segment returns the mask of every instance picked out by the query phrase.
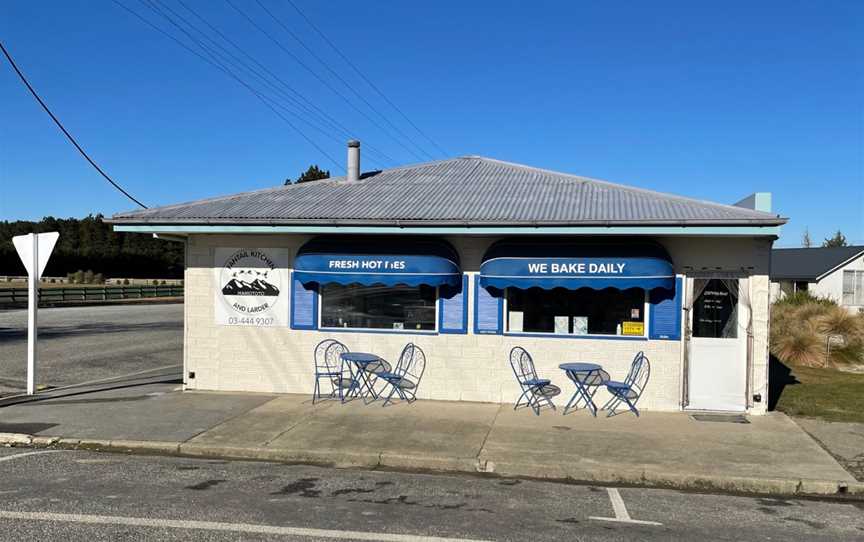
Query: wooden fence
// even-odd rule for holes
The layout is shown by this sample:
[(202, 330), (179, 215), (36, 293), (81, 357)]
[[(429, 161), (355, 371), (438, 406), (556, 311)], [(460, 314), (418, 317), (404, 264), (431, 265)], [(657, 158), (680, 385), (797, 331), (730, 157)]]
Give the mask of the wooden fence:
[[(152, 286), (83, 287), (39, 288), (39, 306), (69, 303), (94, 302), (115, 300), (163, 297), (182, 297), (184, 292), (183, 285), (156, 285)], [(0, 306), (21, 305), (26, 307), (28, 300), (28, 288), (0, 288)]]

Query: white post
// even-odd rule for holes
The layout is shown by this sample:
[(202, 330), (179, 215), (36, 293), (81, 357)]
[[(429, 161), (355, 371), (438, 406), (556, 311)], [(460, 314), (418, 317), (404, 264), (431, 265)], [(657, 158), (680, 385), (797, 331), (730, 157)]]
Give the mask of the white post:
[(36, 370), (37, 354), (36, 350), (37, 328), (37, 316), (39, 273), (38, 244), (38, 237), (34, 232), (30, 234), (32, 241), (32, 263), (28, 279), (28, 338), (27, 395), (34, 395), (36, 392)]

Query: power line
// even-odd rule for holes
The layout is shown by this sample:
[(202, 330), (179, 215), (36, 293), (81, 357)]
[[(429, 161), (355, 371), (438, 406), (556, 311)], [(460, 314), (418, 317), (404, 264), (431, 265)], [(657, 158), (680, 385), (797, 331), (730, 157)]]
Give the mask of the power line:
[[(194, 55), (220, 70), (249, 91), (269, 109), (299, 134), (302, 138), (341, 170), (345, 170), (344, 166), (330, 155), (294, 124), (271, 105), (262, 94), (240, 78), (217, 60), (210, 59), (193, 49), (176, 37), (150, 21), (117, 0), (111, 0), (117, 5), (134, 16), (147, 25), (170, 39)], [(208, 54), (213, 55), (211, 51), (204, 46), (163, 12), (156, 12), (161, 15), (171, 24), (180, 30), (184, 35)], [(148, 7), (152, 10), (159, 8), (148, 4), (141, 0)]]
[(430, 159), (435, 159), (424, 147), (420, 145), (412, 138), (398, 127), (385, 115), (362, 95), (356, 88), (349, 83), (323, 59), (318, 55), (280, 19), (272, 12), (259, 0), (255, 0), (259, 7), (289, 35), (296, 41), (314, 58), (352, 93), (368, 107), (379, 116), (397, 133), (415, 146)]
[(348, 97), (333, 86), (286, 47), (277, 39), (240, 8), (231, 0), (225, 0), (228, 4), (244, 18), (255, 28), (269, 39), (307, 71), (327, 88), (339, 97), (354, 110), (365, 118), (383, 133), (387, 135), (408, 152), (421, 161), (425, 159), (413, 149), (405, 144), (401, 139), (395, 137), (378, 122), (364, 111), (355, 105)]
[(419, 133), (436, 148), (447, 157), (447, 152), (422, 130), (391, 100), (338, 48), (312, 21), (292, 0), (287, 0), (288, 2), (309, 25), (361, 78), (414, 128)]
[[(352, 134), (351, 131), (291, 86), (261, 62), (245, 50), (233, 40), (182, 0), (177, 1), (182, 6), (223, 40), (247, 58), (283, 87), (297, 97), (289, 96), (279, 92), (299, 107), (306, 113), (313, 116), (317, 112), (326, 124), (350, 139), (357, 139), (356, 135)], [(366, 142), (365, 147), (367, 151), (380, 156), (385, 160), (393, 164), (397, 163), (394, 159)], [(244, 67), (272, 86), (264, 77), (257, 73), (244, 63), (238, 59)], [(194, 27), (189, 21), (184, 19), (187, 25)], [(308, 123), (311, 125), (320, 131), (313, 123)], [(215, 41), (208, 37), (213, 44)], [(199, 28), (199, 33), (204, 34)], [(224, 51), (224, 47), (219, 47)]]
[(147, 210), (147, 206), (131, 195), (102, 170), (77, 142), (74, 137), (70, 134), (56, 116), (52, 112), (31, 85), (17, 65), (1, 41), (0, 48), (13, 69), (32, 95), (57, 126), (78, 151), (112, 186), (118, 190), (129, 199), (141, 207)]

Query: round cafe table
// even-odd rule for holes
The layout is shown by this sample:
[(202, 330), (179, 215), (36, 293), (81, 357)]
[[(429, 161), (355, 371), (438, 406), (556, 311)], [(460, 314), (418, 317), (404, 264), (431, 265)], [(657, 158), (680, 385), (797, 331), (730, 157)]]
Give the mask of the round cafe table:
[(581, 403), (591, 411), (592, 415), (596, 417), (597, 413), (597, 408), (593, 401), (593, 397), (599, 387), (605, 383), (609, 378), (608, 374), (604, 371), (600, 365), (592, 363), (574, 362), (572, 363), (563, 363), (559, 365), (560, 369), (564, 370), (568, 378), (574, 383), (576, 390), (570, 400), (565, 407), (563, 413), (566, 415), (569, 409), (578, 409)]
[(345, 352), (340, 355), (342, 360), (356, 367), (350, 371), (352, 376), (352, 381), (350, 385), (348, 395), (350, 396), (352, 392), (356, 391), (360, 397), (364, 397), (364, 389), (373, 399), (377, 399), (377, 395), (374, 390), (372, 383), (366, 370), (368, 366), (382, 360), (379, 356), (371, 353), (359, 352)]

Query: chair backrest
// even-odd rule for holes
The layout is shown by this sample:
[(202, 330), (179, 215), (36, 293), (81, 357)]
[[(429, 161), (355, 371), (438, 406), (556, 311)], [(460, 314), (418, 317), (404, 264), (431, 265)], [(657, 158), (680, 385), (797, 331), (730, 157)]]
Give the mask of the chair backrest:
[(644, 352), (640, 351), (635, 356), (625, 382), (637, 395), (641, 394), (647, 384), (650, 374), (650, 363)]
[(535, 380), (538, 378), (532, 357), (524, 348), (517, 346), (512, 349), (510, 353), (510, 361), (511, 367), (519, 383), (522, 384), (530, 380)]
[(316, 346), (314, 352), (314, 360), (316, 372), (322, 373), (327, 372), (339, 372), (341, 367), (341, 354), (350, 350), (342, 343), (333, 339), (325, 339)]
[(417, 385), (422, 377), (425, 370), (426, 360), (425, 354), (419, 347), (412, 343), (408, 343), (403, 349), (396, 367), (393, 372)]

